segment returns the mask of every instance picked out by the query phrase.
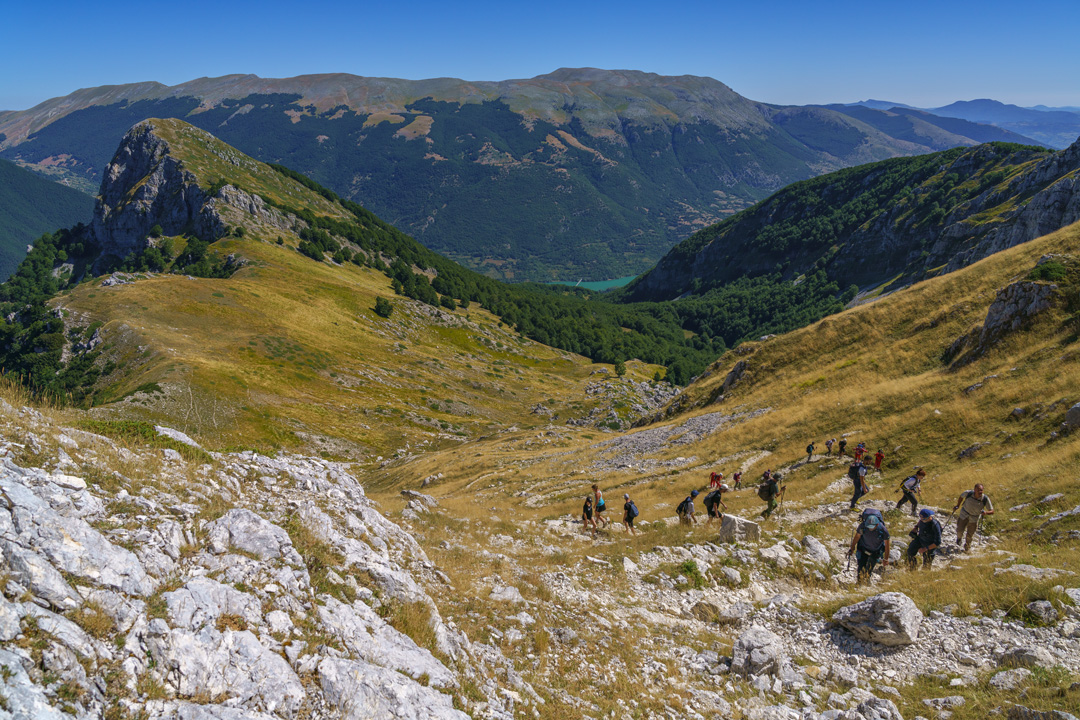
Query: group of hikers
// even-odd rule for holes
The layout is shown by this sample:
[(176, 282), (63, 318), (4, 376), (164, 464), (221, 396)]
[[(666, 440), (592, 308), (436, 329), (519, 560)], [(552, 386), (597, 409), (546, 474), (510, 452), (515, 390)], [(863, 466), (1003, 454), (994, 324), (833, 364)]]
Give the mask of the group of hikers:
[[(919, 519), (907, 535), (912, 538), (905, 553), (909, 569), (915, 570), (921, 555), (923, 568), (929, 568), (942, 545), (942, 527), (933, 509), (918, 509), (925, 469), (917, 469), (900, 483), (897, 489), (903, 496), (894, 504), (897, 510), (910, 503), (910, 515)], [(868, 507), (861, 515), (848, 551), (849, 562), (852, 555), (856, 557), (858, 582), (867, 582), (877, 563), (888, 566), (891, 549), (891, 538), (881, 511)], [(956, 544), (968, 552), (981, 519), (994, 513), (993, 505), (980, 483), (962, 493), (948, 517), (956, 513)], [(734, 487), (725, 484), (722, 472), (711, 472), (709, 490), (703, 501), (708, 517), (704, 525), (723, 520), (723, 511), (728, 509), (722, 495), (742, 487), (742, 472), (735, 472), (732, 478)], [(871, 491), (866, 482), (871, 457), (861, 441), (855, 448), (847, 475), (852, 481), (854, 490), (849, 509), (854, 510), (859, 500)], [(782, 505), (786, 488), (779, 473), (766, 469), (757, 488), (758, 497), (767, 505), (759, 515), (767, 520)], [(604, 515), (606, 504), (598, 485), (594, 483), (583, 507), (582, 520), (586, 530), (591, 526), (594, 537), (599, 525), (606, 528), (610, 523)], [(675, 507), (680, 523), (691, 525), (699, 524), (694, 504), (701, 492), (695, 488)], [(622, 523), (625, 530), (637, 534), (634, 523), (639, 514), (637, 506), (625, 492)], [(828, 456), (836, 446), (838, 458), (847, 455), (847, 439), (825, 441)], [(884, 453), (879, 449), (872, 457), (874, 470), (880, 474)], [(812, 441), (807, 447), (807, 462), (811, 461), (816, 447)]]
[[(888, 566), (891, 549), (890, 535), (881, 512), (869, 507), (861, 515), (848, 551), (849, 559), (854, 553), (857, 563), (858, 583), (867, 582), (878, 562)], [(973, 489), (961, 493), (949, 516), (957, 514), (956, 535), (956, 545), (963, 545), (964, 551), (968, 552), (979, 523), (983, 517), (994, 514), (993, 504), (985, 493), (983, 484), (976, 484)], [(917, 513), (918, 521), (908, 534), (912, 538), (905, 553), (909, 569), (914, 570), (921, 555), (923, 569), (929, 568), (942, 545), (942, 528), (933, 509), (924, 508)], [(919, 493), (918, 485), (925, 473), (921, 468), (901, 484), (903, 498), (896, 503), (897, 510), (906, 502), (911, 502), (914, 509), (916, 503), (914, 495)]]

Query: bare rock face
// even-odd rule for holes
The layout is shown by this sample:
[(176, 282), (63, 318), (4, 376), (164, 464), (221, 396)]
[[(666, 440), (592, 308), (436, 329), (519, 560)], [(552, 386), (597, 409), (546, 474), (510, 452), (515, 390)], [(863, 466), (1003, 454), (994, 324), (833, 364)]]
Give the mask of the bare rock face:
[(887, 592), (867, 599), (859, 603), (843, 608), (833, 615), (833, 621), (844, 627), (859, 639), (875, 642), (887, 646), (909, 645), (917, 640), (919, 628), (923, 618), (922, 613), (908, 596), (897, 592)]
[(1012, 284), (998, 291), (996, 298), (989, 308), (980, 337), (980, 346), (985, 347), (991, 342), (1006, 333), (1020, 329), (1032, 320), (1037, 315), (1050, 307), (1052, 297), (1058, 286), (1054, 284), (1048, 284), (1031, 281), (1021, 281)]
[(190, 230), (204, 240), (217, 239), (224, 229), (218, 214), (207, 206), (208, 194), (200, 188), (194, 176), (183, 168), (182, 162), (171, 155), (169, 143), (155, 133), (152, 119), (138, 123), (127, 132), (112, 161), (105, 169), (91, 230), (106, 257), (124, 258), (133, 251), (144, 248), (151, 228), (159, 224), (167, 236)]

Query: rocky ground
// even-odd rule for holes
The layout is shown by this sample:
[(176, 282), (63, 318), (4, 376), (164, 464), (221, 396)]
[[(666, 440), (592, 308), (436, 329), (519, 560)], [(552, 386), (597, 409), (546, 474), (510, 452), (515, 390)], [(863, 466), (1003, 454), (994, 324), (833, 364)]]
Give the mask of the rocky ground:
[[(659, 541), (644, 551), (619, 554), (620, 529), (589, 536), (574, 518), (493, 522), (446, 517), (433, 496), (406, 490), (401, 507), (379, 509), (347, 465), (306, 456), (206, 452), (180, 433), (163, 428), (155, 442), (132, 445), (60, 424), (35, 410), (0, 404), (2, 592), (0, 607), (0, 718), (134, 718), (212, 720), (291, 718), (465, 718), (566, 717), (898, 720), (903, 695), (929, 675), (956, 689), (980, 686), (1019, 693), (1051, 672), (1067, 678), (1080, 672), (1080, 580), (1068, 572), (1022, 565), (981, 536), (974, 552), (994, 555), (998, 572), (1060, 578), (1060, 600), (1027, 608), (1043, 622), (1029, 625), (1004, 613), (952, 608), (926, 615), (903, 593), (885, 592), (843, 607), (837, 601), (854, 580), (836, 533), (797, 539), (787, 530), (796, 522), (850, 528), (854, 519), (828, 494), (768, 527), (730, 514), (714, 530), (689, 532), (663, 517), (642, 518), (642, 530)], [(685, 437), (710, 431), (734, 419), (717, 413), (662, 436), (645, 433), (602, 446), (596, 462), (654, 462), (651, 454)], [(959, 693), (923, 697), (924, 717), (949, 718), (966, 700)], [(1001, 704), (1008, 717), (1041, 717), (1020, 703)], [(928, 578), (964, 561), (951, 549)]]

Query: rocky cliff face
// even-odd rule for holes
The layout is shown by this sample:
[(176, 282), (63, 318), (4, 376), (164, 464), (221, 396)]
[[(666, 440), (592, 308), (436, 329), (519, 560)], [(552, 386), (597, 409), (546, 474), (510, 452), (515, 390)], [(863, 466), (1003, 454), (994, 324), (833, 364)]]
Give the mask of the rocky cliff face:
[[(513, 696), (536, 698), (496, 647), (474, 644), (440, 613), (429, 593), (446, 592), (447, 582), (414, 539), (376, 509), (346, 466), (294, 455), (212, 454), (177, 443), (196, 460), (191, 463), (175, 450), (130, 451), (101, 436), (52, 425), (32, 408), (17, 410), (0, 399), (0, 572), (3, 578), (0, 599), (0, 718), (133, 717), (216, 720), (295, 718), (468, 718), (455, 704), (497, 719), (515, 717)], [(421, 644), (386, 620), (396, 608), (419, 608)], [(29, 447), (42, 465), (11, 459)], [(184, 434), (162, 428), (169, 436), (190, 443)], [(500, 682), (516, 687), (512, 695), (499, 692)], [(472, 700), (460, 693), (468, 682)]]
[(182, 161), (172, 155), (169, 143), (155, 133), (153, 121), (149, 120), (137, 124), (128, 131), (112, 160), (105, 170), (91, 228), (94, 237), (102, 249), (102, 257), (124, 258), (133, 251), (144, 248), (151, 228), (158, 224), (167, 236), (189, 232), (205, 240), (213, 240), (221, 235), (224, 225), (207, 192), (200, 188), (194, 175), (184, 169)]

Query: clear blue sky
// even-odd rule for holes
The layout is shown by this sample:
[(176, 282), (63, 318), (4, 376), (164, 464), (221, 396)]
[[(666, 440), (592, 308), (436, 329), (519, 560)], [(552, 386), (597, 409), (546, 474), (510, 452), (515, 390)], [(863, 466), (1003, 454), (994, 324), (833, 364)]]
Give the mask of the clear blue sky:
[(54, 2), (6, 2), (0, 32), (0, 109), (20, 109), (83, 87), (154, 80), (171, 85), (202, 76), (249, 73), (271, 78), (326, 71), (414, 79), (445, 76), (484, 81), (530, 77), (562, 67), (590, 67), (711, 76), (751, 99), (784, 104), (850, 102), (871, 97), (926, 107), (984, 97), (1022, 105), (1080, 105), (1080, 64), (1075, 46), (1080, 7), (1078, 0), (1020, 2), (925, 0), (713, 2), (489, 2), (454, 0), (400, 2), (315, 0), (308, 2), (187, 1), (183, 2)]

